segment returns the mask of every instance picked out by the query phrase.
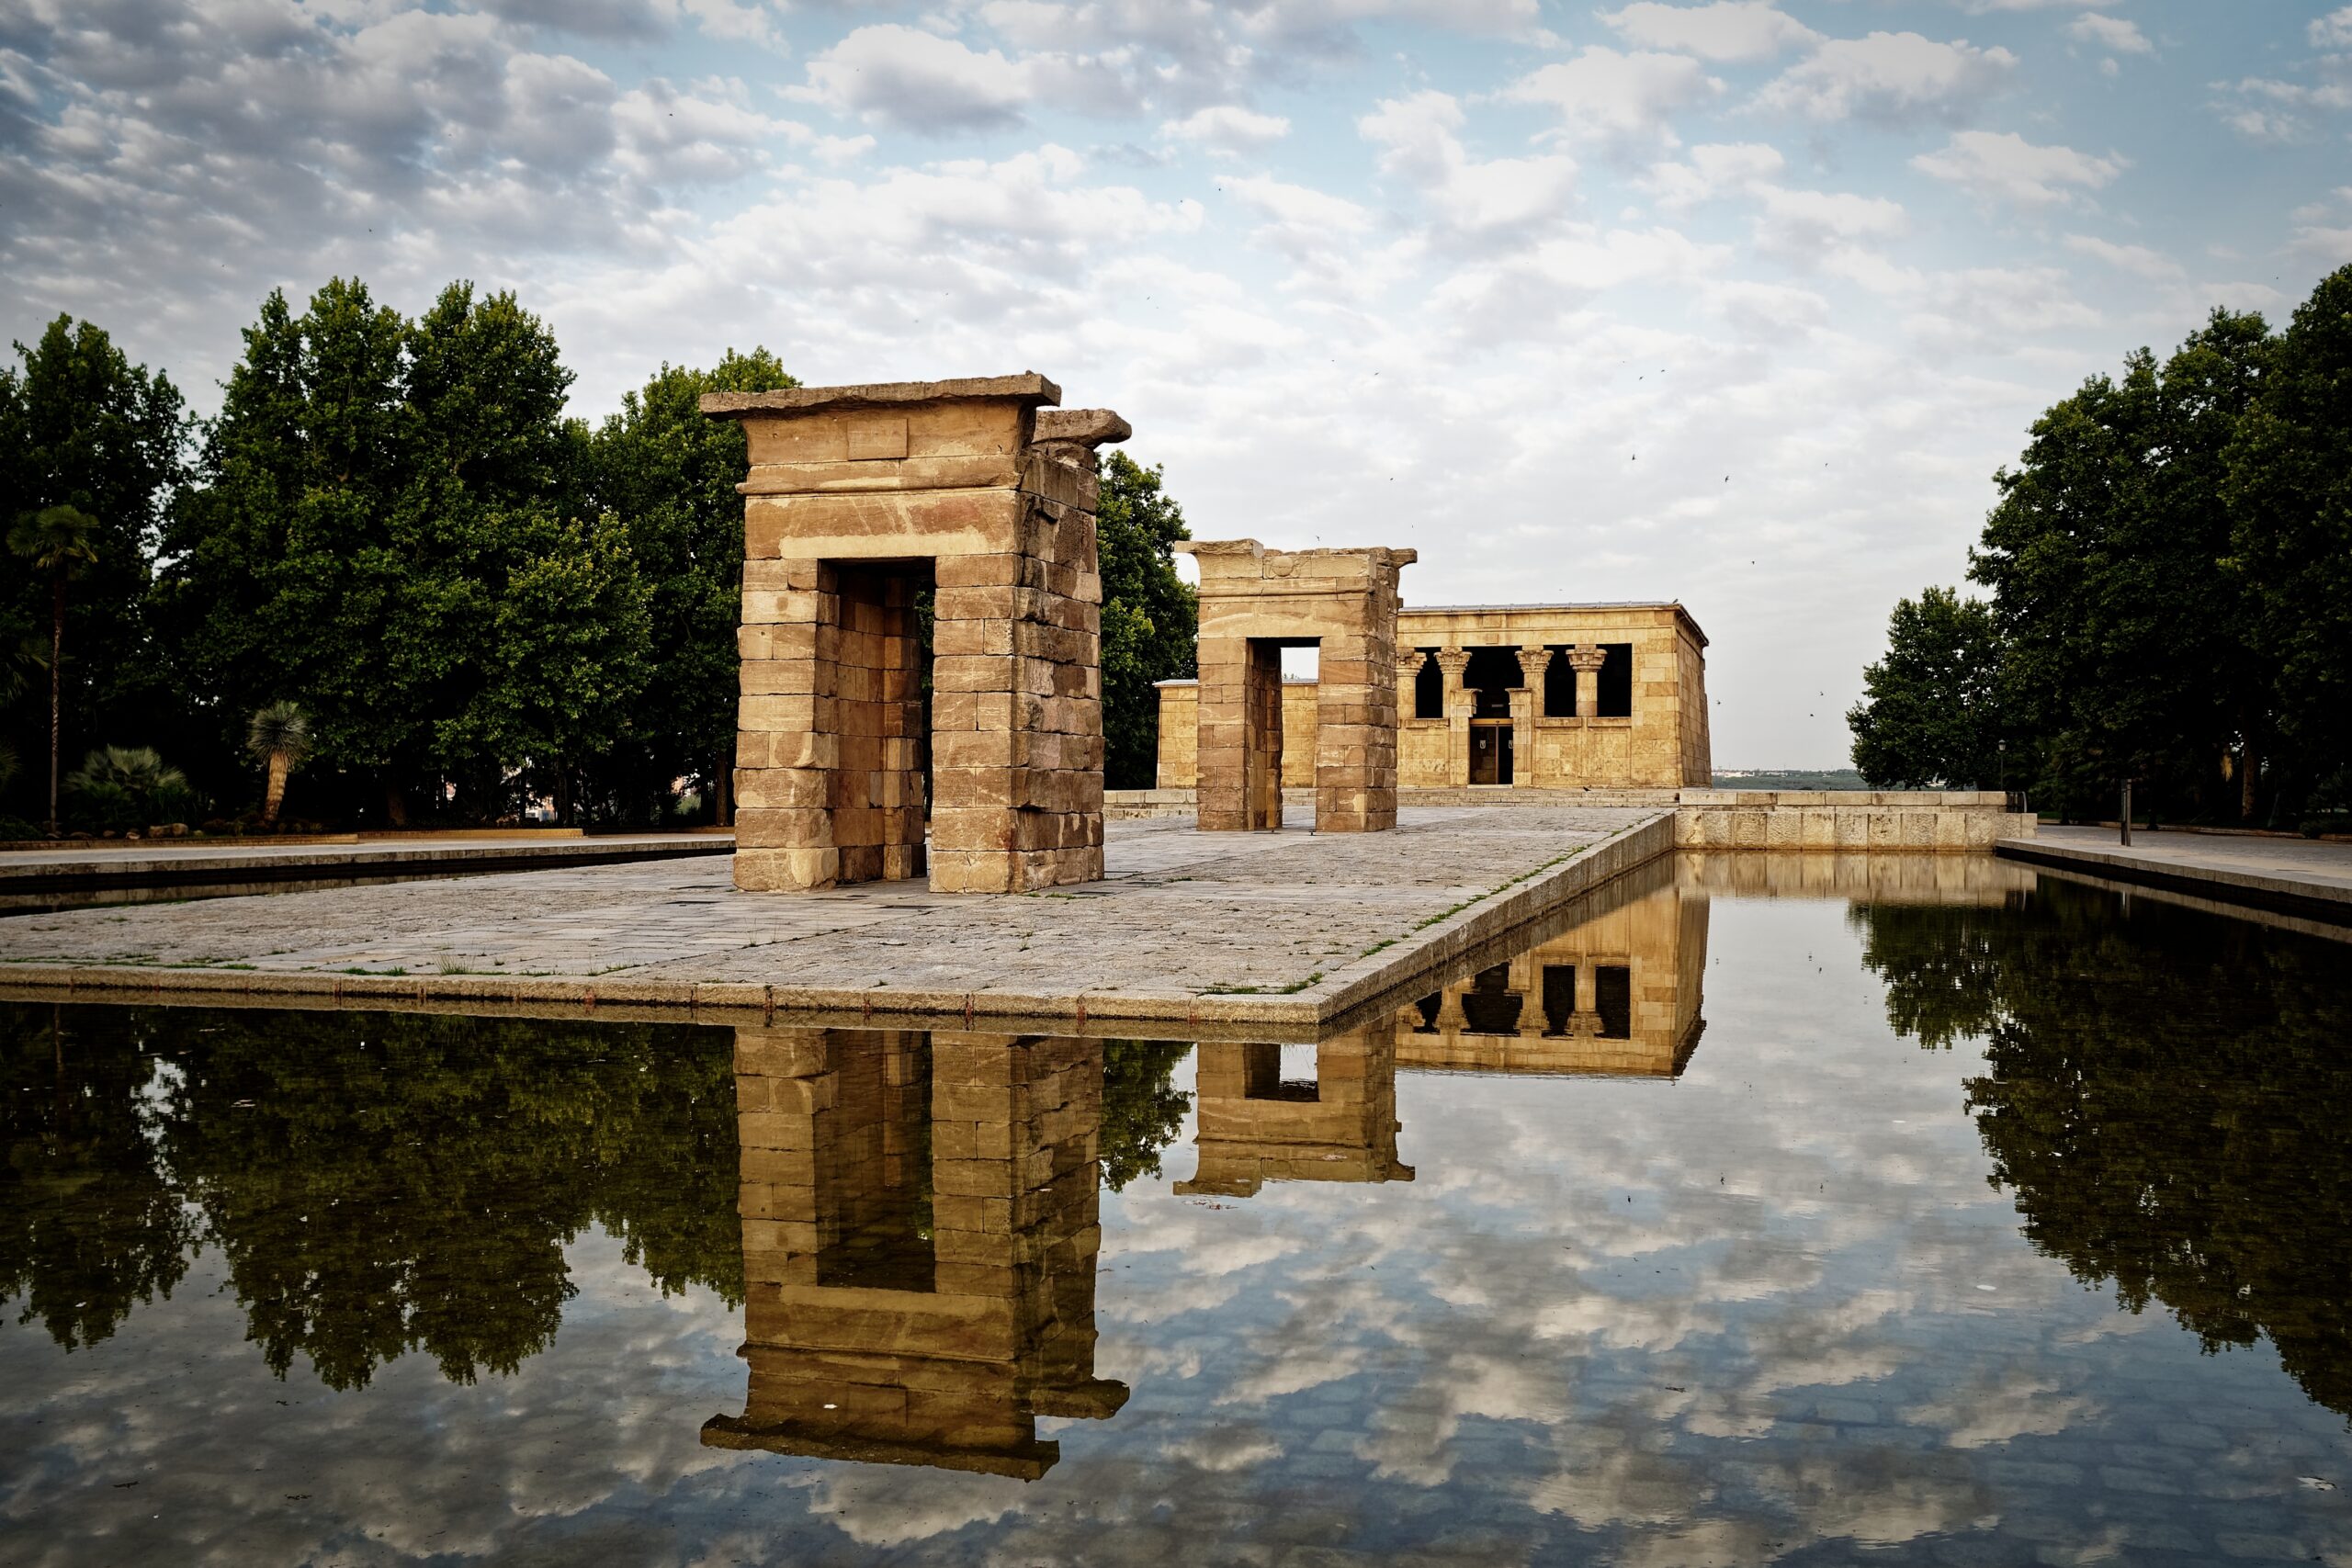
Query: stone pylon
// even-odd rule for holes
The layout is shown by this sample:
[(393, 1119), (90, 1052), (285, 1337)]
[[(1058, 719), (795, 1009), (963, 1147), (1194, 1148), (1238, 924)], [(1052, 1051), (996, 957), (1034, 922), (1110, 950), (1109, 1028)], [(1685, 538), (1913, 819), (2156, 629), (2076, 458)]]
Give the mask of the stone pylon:
[[(706, 394), (702, 412), (741, 422), (748, 440), (737, 790), (736, 886), (748, 889), (799, 889), (924, 874), (938, 891), (1009, 893), (1101, 877), (1102, 765), (1095, 447), (1131, 433), (1108, 411), (1042, 411), (1060, 398), (1052, 382), (1029, 373), (1001, 378)], [(922, 623), (926, 598), (931, 615), (930, 691), (925, 693)]]
[(1264, 830), (1282, 826), (1282, 724), (1281, 648), (1311, 646), (1319, 649), (1314, 767), (1317, 832), (1354, 832), (1393, 829), (1396, 812), (1398, 715), (1395, 661), (1400, 570), (1417, 559), (1417, 551), (1383, 548), (1272, 550), (1251, 539), (1179, 543), (1199, 564), (1197, 824), (1201, 830)]

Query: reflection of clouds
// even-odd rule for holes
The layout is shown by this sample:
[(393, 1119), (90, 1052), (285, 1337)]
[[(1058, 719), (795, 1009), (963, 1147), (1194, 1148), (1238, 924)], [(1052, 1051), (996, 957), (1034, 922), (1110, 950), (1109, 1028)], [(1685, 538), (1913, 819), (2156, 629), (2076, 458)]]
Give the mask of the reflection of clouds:
[(1314, 1388), (1353, 1374), (1363, 1366), (1364, 1353), (1359, 1347), (1310, 1345), (1302, 1348), (1279, 1350), (1262, 1357), (1256, 1371), (1234, 1378), (1216, 1399), (1218, 1404), (1254, 1404)]
[(1213, 1427), (1163, 1450), (1165, 1457), (1212, 1472), (1226, 1472), (1250, 1468), (1281, 1458), (1283, 1446), (1260, 1427), (1247, 1423)]
[(975, 1524), (998, 1521), (1023, 1511), (1024, 1483), (1014, 1478), (895, 1466), (844, 1464), (831, 1466), (814, 1477), (810, 1491), (810, 1510), (823, 1515), (854, 1540), (868, 1547), (900, 1547)]
[(1968, 1383), (1902, 1411), (1902, 1420), (1911, 1425), (1942, 1430), (1947, 1445), (1964, 1449), (2006, 1443), (2020, 1436), (2061, 1434), (2100, 1410), (2098, 1402), (2081, 1393), (2070, 1393), (2057, 1381), (2013, 1366), (1971, 1380)]

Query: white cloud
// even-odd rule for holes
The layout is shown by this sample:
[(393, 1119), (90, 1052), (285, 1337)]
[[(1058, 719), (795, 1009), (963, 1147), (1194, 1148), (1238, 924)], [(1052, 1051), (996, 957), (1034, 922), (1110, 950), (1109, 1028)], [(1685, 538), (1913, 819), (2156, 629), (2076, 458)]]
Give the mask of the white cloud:
[(2153, 281), (2172, 282), (2185, 276), (2184, 270), (2177, 261), (2147, 247), (2120, 243), (2090, 235), (2070, 234), (2064, 239), (2066, 248)]
[(2153, 54), (2154, 46), (2131, 19), (2086, 12), (2068, 26), (2066, 32), (2074, 39), (2116, 53)]
[[(2310, 115), (2352, 108), (2352, 60), (2346, 60), (2341, 78), (2310, 85), (2268, 78), (2250, 78), (2211, 84), (2212, 90), (2224, 96), (2211, 106), (2227, 125), (2252, 141), (2285, 142), (2302, 140), (2313, 133)], [(2324, 57), (2322, 64), (2330, 64), (2346, 57)]]
[(1183, 118), (1164, 122), (1161, 133), (1170, 139), (1193, 142), (1220, 152), (1236, 153), (1260, 150), (1288, 135), (1292, 125), (1286, 118), (1261, 113), (1233, 105), (1219, 105), (1203, 108)]
[(1600, 12), (1600, 18), (1630, 43), (1640, 48), (1686, 52), (1712, 62), (1727, 62), (1769, 59), (1787, 50), (1818, 41), (1821, 36), (1780, 10), (1768, 0), (1716, 0), (1711, 4), (1686, 6), (1639, 0), (1614, 13)]
[(1874, 32), (1860, 39), (1833, 39), (1766, 85), (1757, 96), (1758, 105), (1821, 122), (1854, 118), (1897, 124), (1927, 119), (1965, 119), (1984, 99), (2005, 84), (2018, 63), (2017, 56), (1998, 46), (1981, 49), (1962, 40), (1939, 43), (1917, 33)]
[(1685, 162), (1663, 162), (1654, 164), (1641, 182), (1657, 196), (1661, 205), (1680, 209), (1730, 193), (1742, 191), (1781, 174), (1787, 161), (1776, 148), (1764, 143), (1710, 143), (1690, 147)]
[(1451, 228), (1483, 231), (1528, 223), (1558, 215), (1567, 204), (1577, 174), (1576, 161), (1564, 154), (1487, 161), (1471, 160), (1457, 135), (1464, 118), (1459, 103), (1447, 94), (1430, 91), (1383, 102), (1357, 123), (1361, 135), (1383, 147), (1379, 167), (1413, 184)]
[(856, 28), (808, 64), (808, 85), (794, 94), (874, 121), (930, 133), (1018, 125), (1034, 93), (1031, 68), (995, 51), (977, 51), (956, 39), (898, 24), (882, 24)]
[(1724, 84), (1707, 74), (1699, 62), (1682, 55), (1645, 51), (1623, 53), (1600, 46), (1588, 46), (1575, 60), (1549, 63), (1512, 84), (1500, 94), (1506, 99), (1548, 105), (1558, 114), (1563, 133), (1577, 139), (1655, 139), (1671, 146), (1679, 142), (1668, 122), (1672, 113), (1720, 94)]
[(2352, 49), (2352, 6), (2347, 6), (2311, 21), (2307, 26), (2306, 33), (2310, 44), (2316, 49)]
[(1852, 193), (1785, 188), (1769, 186), (1757, 188), (1760, 210), (1754, 228), (1758, 247), (1804, 264), (1819, 259), (1826, 254), (1864, 243), (1899, 239), (1909, 232), (1909, 219), (1903, 206), (1892, 199)]
[(2002, 199), (2023, 206), (2047, 206), (2067, 201), (2081, 190), (2096, 190), (2110, 183), (2127, 164), (2120, 157), (2090, 155), (2061, 145), (2036, 145), (2013, 133), (1968, 130), (1954, 133), (1940, 152), (1916, 155), (1910, 161), (1912, 166), (1933, 177), (1960, 186), (1981, 199)]

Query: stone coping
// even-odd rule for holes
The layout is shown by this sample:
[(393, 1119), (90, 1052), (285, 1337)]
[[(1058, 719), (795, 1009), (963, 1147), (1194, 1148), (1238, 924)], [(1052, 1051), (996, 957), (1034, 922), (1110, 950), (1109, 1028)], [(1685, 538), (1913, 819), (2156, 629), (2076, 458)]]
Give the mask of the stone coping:
[(755, 392), (711, 392), (699, 396), (699, 412), (710, 417), (735, 417), (762, 412), (805, 412), (965, 400), (1013, 399), (1034, 404), (1058, 405), (1062, 395), (1057, 385), (1038, 373), (1024, 372), (1009, 376), (782, 389)]
[(2032, 839), (2005, 838), (1995, 845), (1996, 854), (2026, 863), (2089, 873), (2107, 880), (2164, 888), (2337, 924), (2352, 924), (2352, 850), (2310, 842), (2248, 844), (2243, 840), (2201, 837), (2186, 845), (2152, 833), (2160, 841), (2154, 845), (2088, 842), (2064, 829), (2039, 831)]
[[(737, 1021), (787, 1016), (845, 1025), (940, 1027), (943, 1021), (1038, 1023), (1046, 1032), (1136, 1033), (1136, 1025), (1181, 1023), (1186, 1039), (1208, 1028), (1238, 1027), (1249, 1038), (1308, 1037), (1410, 999), (1433, 971), (1460, 962), (1629, 870), (1673, 852), (1669, 812), (1566, 815), (1555, 832), (1498, 831), (1470, 814), (1437, 814), (1418, 852), (1435, 874), (1396, 883), (1394, 913), (1367, 923), (1359, 912), (1366, 886), (1334, 875), (1326, 885), (1360, 915), (1348, 936), (1392, 931), (1357, 954), (1278, 987), (1149, 984), (1107, 990), (1025, 987), (1017, 968), (987, 987), (833, 985), (749, 976), (791, 958), (789, 941), (778, 957), (729, 964), (729, 954), (633, 964), (598, 974), (414, 975), (261, 966), (276, 954), (257, 953), (251, 961), (132, 964), (35, 954), (38, 943), (78, 932), (85, 942), (141, 941), (119, 910), (82, 910), (42, 926), (28, 917), (0, 924), (0, 996), (14, 999), (206, 1002), (210, 1004), (431, 1007), (454, 1011), (553, 1009), (552, 1016), (622, 1017), (621, 1007)], [(1176, 853), (1285, 855), (1287, 867), (1336, 863), (1360, 875), (1396, 853), (1388, 835), (1184, 834), (1182, 841), (1143, 843), (1168, 874), (1185, 866)], [(912, 945), (881, 931), (919, 929), (888, 921), (816, 933), (848, 948)], [(981, 924), (1000, 922), (1023, 900), (933, 897), (883, 909), (994, 905), (969, 912)], [(1153, 901), (1145, 884), (1088, 895), (1046, 893), (1041, 898), (1083, 904), (1092, 897)], [(1270, 902), (1261, 919), (1301, 912), (1301, 884), (1273, 890), (1291, 903)], [(1468, 875), (1452, 860), (1464, 854), (1497, 858), (1506, 847), (1511, 857)], [(799, 895), (738, 895), (784, 911)], [(1103, 923), (1083, 908), (1068, 914), (1073, 931)], [(1471, 895), (1416, 919), (1415, 914), (1467, 886)], [(873, 897), (919, 897), (886, 883)], [(1194, 919), (1214, 911), (1190, 901), (1182, 911)], [(416, 895), (433, 884), (372, 891)], [(177, 931), (177, 919), (167, 911), (155, 929)], [(9, 947), (34, 961), (5, 962)]]

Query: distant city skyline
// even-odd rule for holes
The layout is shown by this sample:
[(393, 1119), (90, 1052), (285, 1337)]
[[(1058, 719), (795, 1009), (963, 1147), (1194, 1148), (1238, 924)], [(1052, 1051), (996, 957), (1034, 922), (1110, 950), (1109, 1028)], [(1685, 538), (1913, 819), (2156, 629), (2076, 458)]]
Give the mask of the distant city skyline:
[(1844, 720), (1895, 598), (1961, 579), (1967, 547), (2038, 411), (2143, 344), (2163, 353), (2220, 304), (2284, 319), (2323, 274), (2352, 257), (2352, 6), (1829, 0), (1566, 6), (1525, 0), (958, 0), (925, 6), (686, 0), (500, 0), (481, 6), (25, 0), (0, 21), (0, 328), (27, 342), (59, 310), (92, 319), (209, 412), (264, 294), (354, 275), (411, 313), (451, 277), (514, 290), (549, 322), (577, 374), (571, 412), (599, 420), (662, 362), (701, 364), (761, 343), (810, 383), (1044, 371), (1074, 405), (1118, 408), (1201, 536), (1414, 547), (1408, 604), (1680, 599), (1709, 635), (1715, 760), (1725, 768), (1838, 768), (1848, 761)]

